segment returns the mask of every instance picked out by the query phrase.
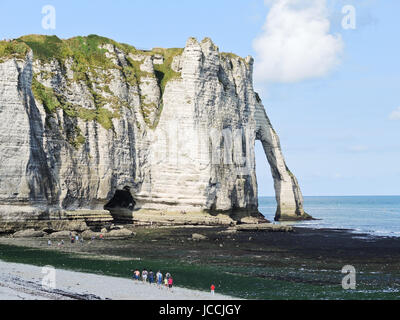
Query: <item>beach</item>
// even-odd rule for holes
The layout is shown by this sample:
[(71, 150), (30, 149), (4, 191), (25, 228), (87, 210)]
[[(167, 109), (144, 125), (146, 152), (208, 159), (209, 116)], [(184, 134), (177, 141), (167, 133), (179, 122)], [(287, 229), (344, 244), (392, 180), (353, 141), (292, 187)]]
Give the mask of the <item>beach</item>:
[[(234, 234), (226, 234), (223, 227), (206, 228), (185, 226), (184, 228), (135, 227), (136, 237), (123, 240), (98, 240), (72, 244), (66, 241), (64, 246), (47, 246), (47, 238), (23, 239), (0, 237), (0, 260), (11, 262), (41, 266), (52, 265), (58, 269), (76, 271), (101, 277), (106, 276), (117, 277), (121, 284), (121, 288), (135, 288), (136, 284), (131, 279), (133, 270), (137, 268), (171, 273), (174, 278), (174, 284), (178, 287), (196, 290), (192, 295), (180, 294), (180, 290), (173, 294), (156, 289), (154, 299), (210, 299), (209, 290), (211, 284), (216, 284), (216, 293), (246, 299), (398, 299), (400, 295), (400, 237), (379, 237), (366, 234), (356, 234), (349, 230), (294, 228), (294, 232), (238, 232)], [(343, 276), (342, 268), (347, 265), (353, 265), (357, 273), (357, 290), (343, 290), (342, 285)], [(82, 283), (71, 287), (75, 293), (85, 293), (107, 298), (106, 291), (92, 289), (84, 291)], [(113, 293), (109, 298), (148, 299), (152, 294), (141, 296), (132, 291), (132, 296), (119, 296), (122, 292)], [(195, 241), (189, 239), (194, 232), (205, 236), (205, 240)]]
[(44, 277), (48, 274), (48, 270), (35, 266), (23, 264), (9, 263), (0, 260), (0, 300), (229, 300), (234, 298), (228, 296), (219, 294), (211, 295), (211, 293), (175, 287), (170, 290), (164, 287), (161, 288), (154, 284), (145, 283), (128, 279), (77, 272), (70, 271), (59, 269), (55, 269), (55, 288), (43, 287), (42, 284)]

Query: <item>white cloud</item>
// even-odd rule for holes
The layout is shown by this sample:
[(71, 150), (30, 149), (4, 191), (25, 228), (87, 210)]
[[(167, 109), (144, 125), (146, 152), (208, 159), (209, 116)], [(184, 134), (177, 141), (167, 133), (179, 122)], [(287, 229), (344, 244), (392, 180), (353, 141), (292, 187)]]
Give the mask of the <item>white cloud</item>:
[(255, 68), (255, 76), (258, 81), (279, 82), (296, 82), (306, 79), (324, 76), (340, 63), (340, 56), (344, 46), (341, 36), (330, 34), (330, 22), (328, 18), (328, 12), (325, 0), (266, 0), (265, 3), (271, 7), (264, 26), (262, 34), (254, 40), (253, 46), (257, 54)]
[(399, 107), (391, 113), (389, 117), (390, 120), (400, 120), (400, 107)]

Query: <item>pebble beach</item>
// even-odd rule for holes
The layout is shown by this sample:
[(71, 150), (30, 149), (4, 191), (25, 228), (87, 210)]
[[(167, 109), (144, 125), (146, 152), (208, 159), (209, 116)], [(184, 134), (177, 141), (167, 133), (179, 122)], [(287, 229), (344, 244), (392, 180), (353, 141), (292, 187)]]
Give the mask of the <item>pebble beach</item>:
[(58, 269), (55, 272), (55, 288), (42, 287), (43, 278), (49, 273), (41, 267), (22, 264), (9, 263), (0, 261), (0, 300), (214, 300), (228, 300), (234, 298), (219, 294), (212, 295), (208, 292), (199, 291), (176, 287), (169, 289), (155, 285), (129, 279), (76, 272)]

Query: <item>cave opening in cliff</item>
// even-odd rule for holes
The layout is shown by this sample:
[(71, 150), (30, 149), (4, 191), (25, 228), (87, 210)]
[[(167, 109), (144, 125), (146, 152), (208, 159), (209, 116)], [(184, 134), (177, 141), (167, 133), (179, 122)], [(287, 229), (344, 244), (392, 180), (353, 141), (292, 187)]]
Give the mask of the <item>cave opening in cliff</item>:
[(104, 207), (104, 209), (109, 211), (112, 213), (114, 212), (123, 210), (124, 211), (133, 211), (136, 204), (136, 203), (131, 193), (130, 189), (131, 188), (126, 186), (121, 190), (116, 190), (116, 191), (113, 197)]

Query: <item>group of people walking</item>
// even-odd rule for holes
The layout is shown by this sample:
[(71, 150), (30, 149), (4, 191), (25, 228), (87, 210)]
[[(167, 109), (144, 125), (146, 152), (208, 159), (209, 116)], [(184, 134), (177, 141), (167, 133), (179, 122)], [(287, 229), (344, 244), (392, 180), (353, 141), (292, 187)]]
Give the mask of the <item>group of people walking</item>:
[(81, 238), (77, 235), (74, 236), (71, 232), (70, 234), (70, 238), (71, 244), (82, 242), (81, 243), (85, 242), (84, 241), (83, 237), (81, 237)]
[(151, 284), (156, 283), (160, 288), (163, 285), (169, 289), (171, 289), (173, 285), (173, 279), (170, 273), (166, 272), (165, 277), (159, 270), (156, 274), (151, 270), (147, 271), (147, 269), (144, 269), (141, 273), (137, 268), (133, 273), (133, 278), (138, 281), (141, 280), (144, 282), (147, 282)]

